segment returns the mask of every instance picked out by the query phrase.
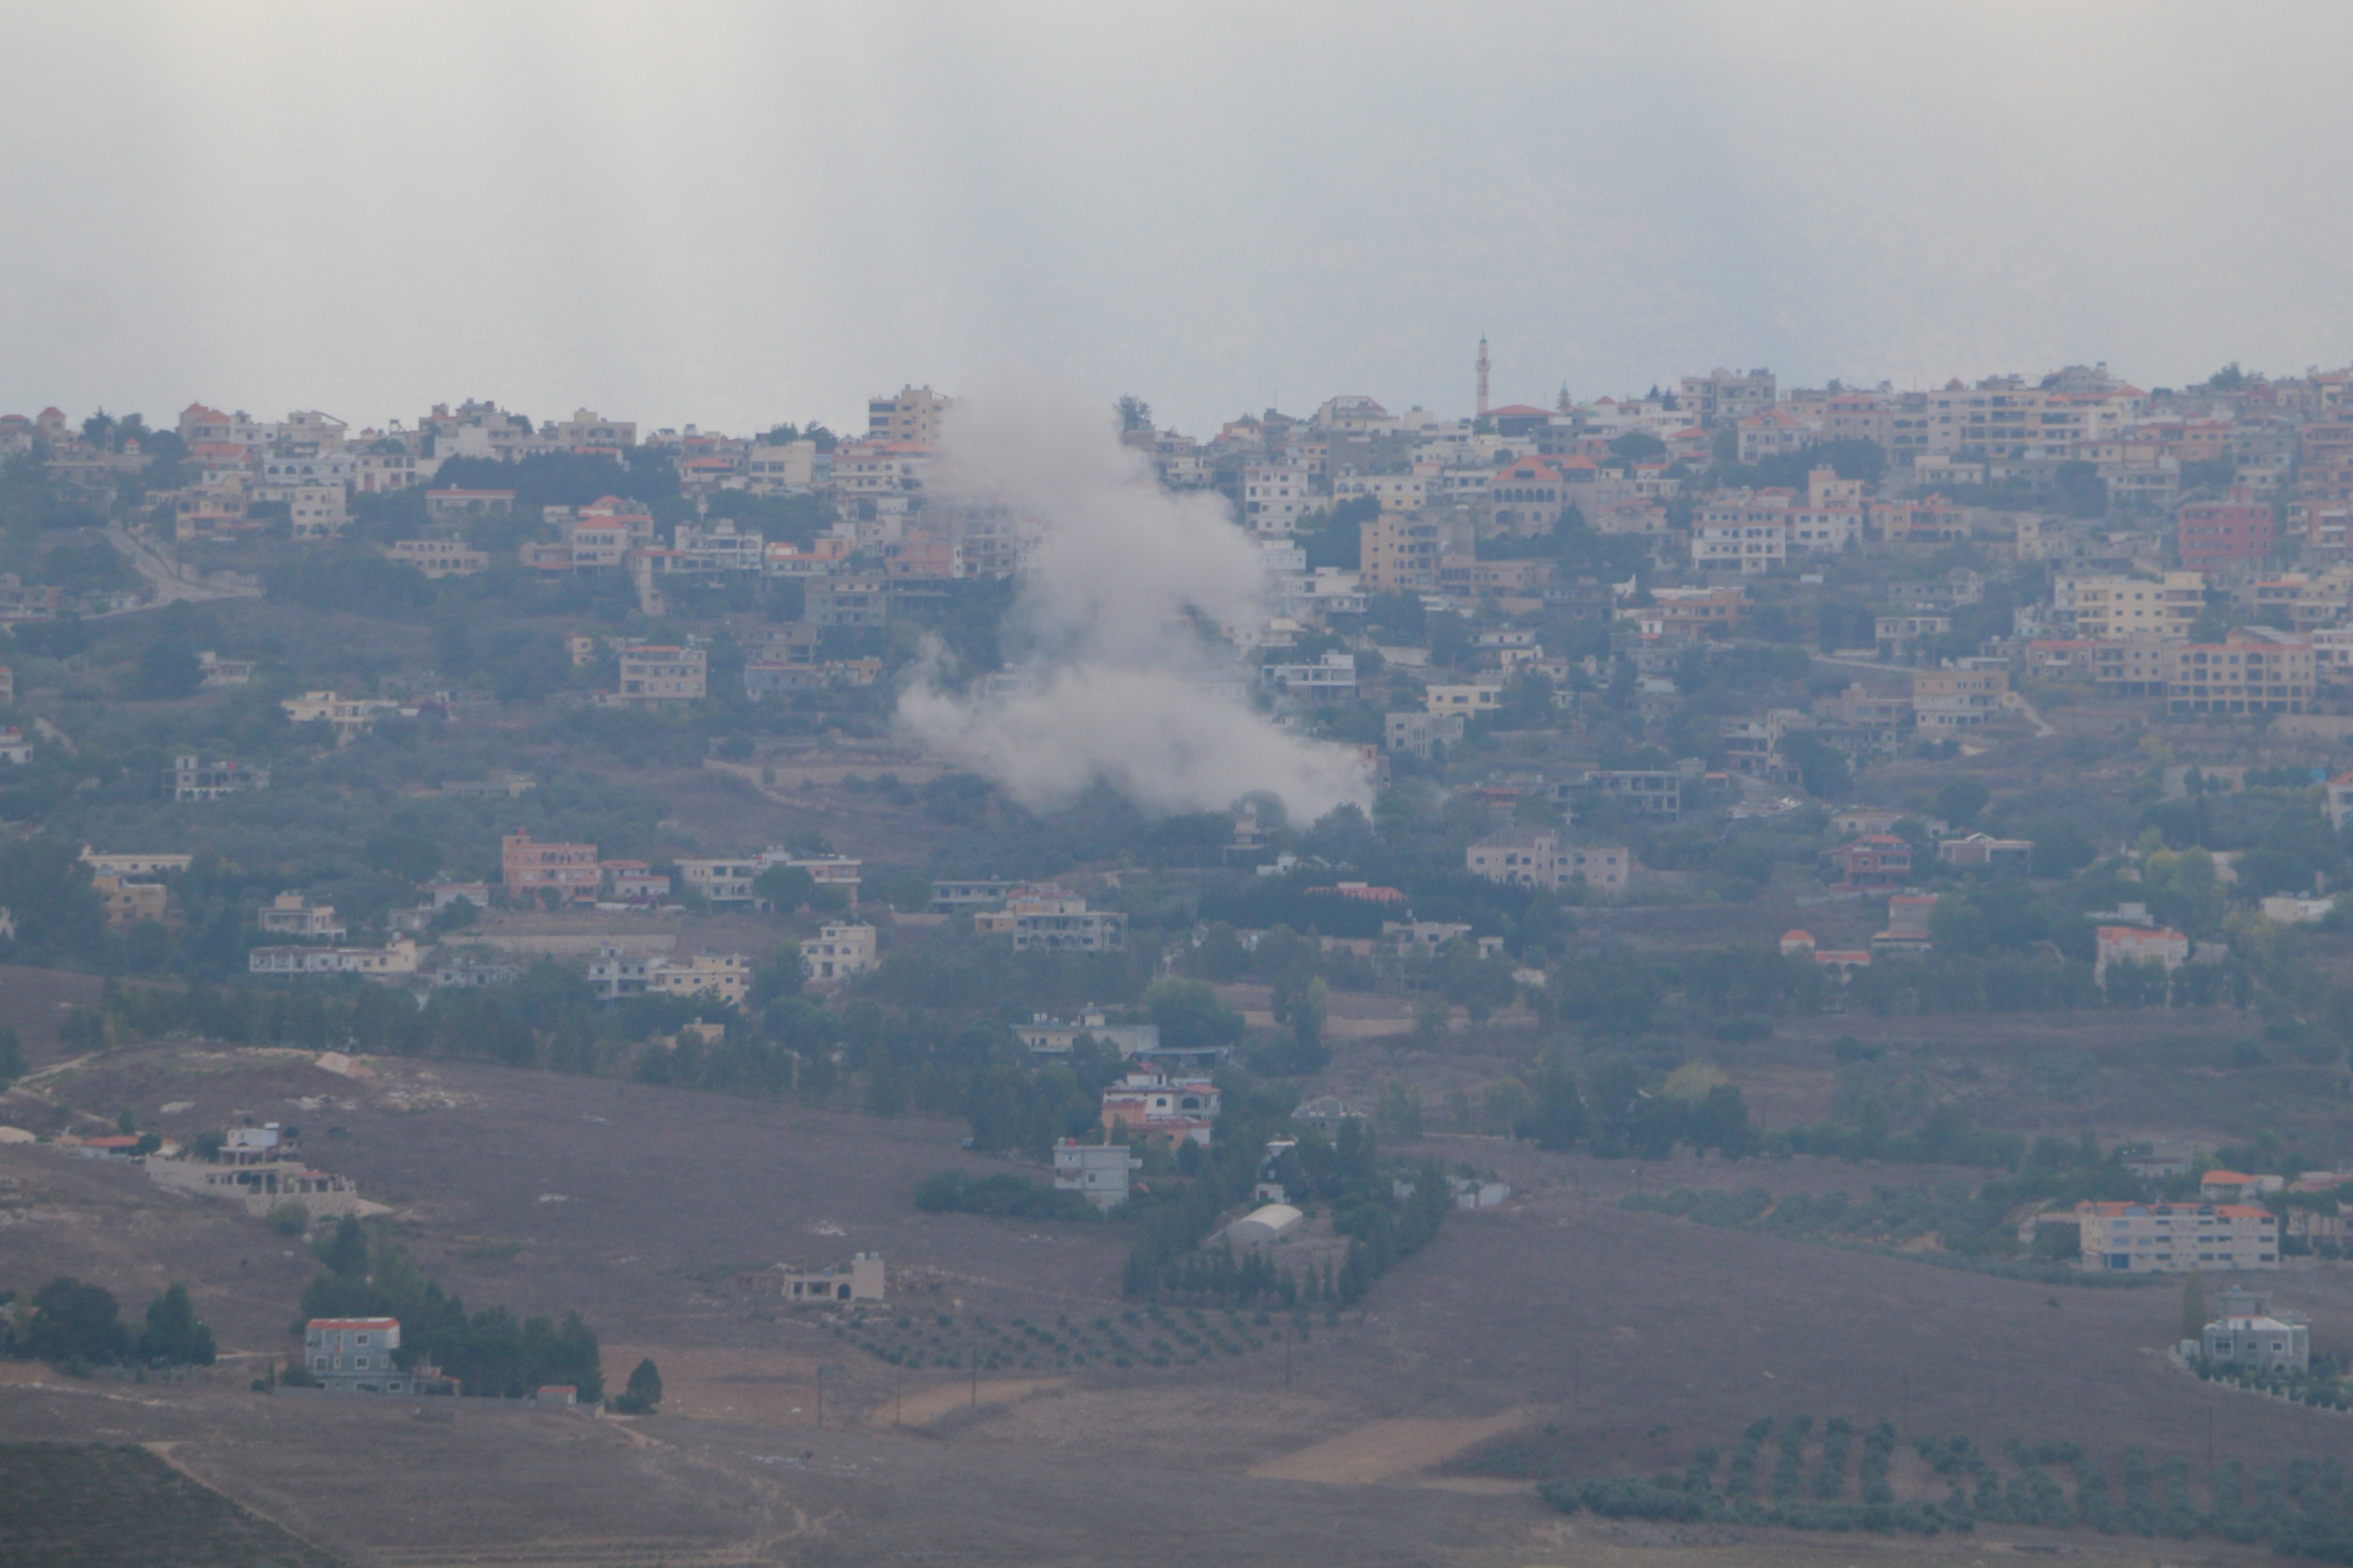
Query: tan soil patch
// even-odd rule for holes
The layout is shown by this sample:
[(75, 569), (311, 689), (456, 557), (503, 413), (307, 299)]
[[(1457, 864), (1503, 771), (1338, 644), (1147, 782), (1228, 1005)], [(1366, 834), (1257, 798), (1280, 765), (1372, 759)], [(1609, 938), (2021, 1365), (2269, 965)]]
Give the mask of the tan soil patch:
[(981, 1406), (1011, 1405), (1067, 1384), (1070, 1380), (1063, 1378), (983, 1380), (976, 1386), (967, 1382), (938, 1384), (906, 1391), (902, 1401), (887, 1397), (871, 1410), (869, 1416), (870, 1425), (885, 1426), (895, 1422), (907, 1426), (920, 1426), (977, 1403)]
[(1249, 1473), (1258, 1478), (1349, 1484), (1377, 1484), (1439, 1463), (1476, 1443), (1525, 1424), (1526, 1412), (1514, 1410), (1480, 1419), (1405, 1417), (1380, 1421), (1317, 1445), (1258, 1464)]

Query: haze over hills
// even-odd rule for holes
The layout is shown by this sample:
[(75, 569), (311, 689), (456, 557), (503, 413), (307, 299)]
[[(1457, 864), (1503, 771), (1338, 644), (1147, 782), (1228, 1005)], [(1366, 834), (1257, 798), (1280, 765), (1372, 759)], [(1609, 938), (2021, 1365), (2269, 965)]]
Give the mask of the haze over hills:
[(1440, 23), (1404, 10), (559, 5), (177, 7), (11, 12), (12, 112), (0, 134), (0, 1562), (443, 1568), (1217, 1562), (1485, 1568), (2175, 1560), (2351, 1562), (2353, 926), (2353, 367), (2346, 367), (2342, 8), (2151, 5), (1494, 7)]

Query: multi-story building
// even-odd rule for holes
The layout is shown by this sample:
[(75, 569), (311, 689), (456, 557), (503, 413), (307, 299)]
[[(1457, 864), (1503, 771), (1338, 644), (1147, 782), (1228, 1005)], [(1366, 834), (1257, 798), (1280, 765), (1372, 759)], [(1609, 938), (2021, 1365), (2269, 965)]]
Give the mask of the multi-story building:
[(2102, 642), (2137, 637), (2176, 639), (2186, 637), (2205, 606), (2205, 585), (2201, 573), (2172, 571), (2157, 581), (2120, 576), (2056, 574), (2053, 579), (2053, 610), (2063, 620), (2072, 618), (2077, 635)]
[(1262, 536), (1292, 534), (1299, 517), (1313, 508), (1317, 499), (1312, 476), (1304, 466), (1289, 463), (1244, 464), (1240, 486), (1240, 521), (1252, 532)]
[(1453, 745), (1461, 741), (1463, 731), (1463, 718), (1460, 713), (1443, 714), (1424, 710), (1394, 711), (1385, 715), (1384, 745), (1388, 751), (1428, 757), (1436, 744)]
[(503, 884), (511, 898), (533, 899), (543, 889), (553, 889), (566, 900), (595, 900), (600, 879), (597, 850), (594, 844), (533, 842), (527, 832), (517, 832), (501, 837), (501, 868)]
[(1126, 915), (1115, 911), (1089, 911), (1085, 900), (1059, 888), (1019, 889), (1009, 895), (1003, 910), (976, 914), (974, 927), (978, 933), (1010, 935), (1015, 951), (1113, 952), (1124, 948)]
[(1623, 847), (1563, 845), (1555, 832), (1539, 828), (1510, 828), (1491, 834), (1471, 846), (1465, 853), (1468, 870), (1492, 882), (1558, 890), (1579, 884), (1615, 894), (1626, 890), (1631, 865), (1630, 852)]
[(2009, 707), (2009, 676), (2004, 670), (1920, 670), (1913, 676), (1911, 703), (1915, 724), (1923, 731), (1983, 727), (1998, 721)]
[(313, 1318), (304, 1327), (305, 1355), (311, 1374), (328, 1393), (406, 1394), (412, 1391), (410, 1375), (397, 1364), (394, 1353), (401, 1345), (400, 1321), (392, 1317)]
[(1384, 514), (1360, 530), (1360, 578), (1366, 594), (1423, 593), (1434, 590), (1438, 584), (1439, 558), (1441, 552), (1441, 529), (1425, 514)]
[(2167, 709), (2173, 714), (2303, 713), (2308, 710), (2316, 689), (2316, 657), (2310, 640), (2264, 627), (2242, 627), (2232, 630), (2221, 645), (2185, 644), (2165, 648)]
[(284, 493), (289, 510), (291, 536), (296, 541), (331, 539), (339, 535), (349, 521), (345, 486), (341, 482), (322, 484), (304, 483), (287, 487)]
[(399, 703), (383, 699), (344, 698), (333, 690), (305, 692), (301, 697), (283, 700), (280, 704), (291, 723), (324, 722), (332, 727), (338, 744), (347, 744), (380, 720), (401, 714)]
[(1486, 494), (1493, 524), (1499, 533), (1534, 536), (1555, 529), (1571, 500), (1565, 472), (1541, 458), (1530, 454), (1509, 463), (1493, 476)]
[(1647, 633), (1652, 621), (1656, 622), (1658, 635), (1697, 638), (1735, 628), (1747, 612), (1746, 589), (1736, 585), (1708, 587), (1652, 588), (1653, 608), (1640, 616)]
[(620, 652), (617, 699), (622, 705), (641, 706), (668, 702), (699, 700), (706, 695), (707, 654), (704, 649), (656, 645), (641, 645)]
[(2278, 1221), (2267, 1210), (2253, 1205), (2079, 1202), (2074, 1210), (2081, 1228), (2081, 1268), (2091, 1272), (2180, 1272), (2231, 1270), (2275, 1270), (2279, 1269)]
[(594, 410), (580, 408), (568, 420), (547, 423), (541, 435), (575, 451), (585, 448), (618, 451), (637, 445), (637, 427), (634, 422), (607, 419)]
[(757, 858), (732, 858), (681, 859), (677, 862), (680, 879), (686, 889), (714, 907), (752, 905), (757, 899), (752, 884), (767, 867)]
[(1723, 493), (1694, 509), (1692, 529), (1692, 559), (1694, 571), (1728, 571), (1755, 574), (1777, 569), (1786, 563), (1789, 542), (1789, 494), (1783, 490)]
[(1265, 684), (1280, 688), (1286, 695), (1327, 700), (1353, 699), (1358, 689), (1356, 655), (1347, 652), (1327, 651), (1314, 664), (1294, 665), (1279, 664), (1261, 667), (1261, 677)]
[(1753, 416), (1776, 405), (1778, 380), (1768, 369), (1755, 369), (1744, 374), (1719, 367), (1704, 376), (1682, 377), (1678, 416), (1709, 428)]
[(2199, 1343), (2199, 1353), (2209, 1363), (2246, 1368), (2264, 1373), (2299, 1374), (2309, 1371), (2309, 1326), (2305, 1322), (2288, 1321), (2264, 1313), (2227, 1315), (2204, 1326)]
[(413, 939), (403, 934), (383, 948), (353, 948), (307, 946), (257, 946), (248, 952), (248, 971), (255, 975), (280, 977), (322, 974), (358, 974), (376, 980), (397, 980), (417, 973), (417, 948)]
[(1103, 1090), (1099, 1123), (1108, 1135), (1124, 1131), (1131, 1141), (1208, 1143), (1220, 1104), (1220, 1091), (1207, 1079), (1175, 1078), (1154, 1072), (1131, 1074)]
[(644, 978), (647, 992), (686, 997), (705, 996), (724, 1005), (742, 1005), (748, 993), (752, 964), (745, 955), (704, 952), (682, 962), (672, 959), (656, 959), (648, 963)]
[(259, 910), (258, 923), (261, 931), (306, 938), (335, 939), (346, 935), (346, 929), (332, 904), (311, 904), (299, 891), (278, 894), (271, 903)]
[(909, 385), (893, 397), (871, 398), (868, 406), (869, 441), (935, 445), (942, 439), (945, 416), (954, 401), (928, 388)]
[(2187, 935), (2171, 928), (2131, 925), (2102, 925), (2095, 928), (2094, 981), (2104, 985), (2110, 965), (2121, 963), (2157, 963), (2169, 973), (2188, 963), (2192, 946)]
[(2270, 557), (2274, 546), (2275, 512), (2270, 502), (2256, 500), (2245, 490), (2235, 490), (2229, 500), (2186, 502), (2176, 512), (2177, 547), (2181, 564), (2189, 570), (2200, 572), (2251, 565)]
[(1108, 1212), (1127, 1201), (1131, 1173), (1141, 1169), (1144, 1162), (1131, 1153), (1129, 1145), (1119, 1143), (1083, 1144), (1066, 1137), (1054, 1145), (1054, 1184), (1058, 1190), (1075, 1193), (1099, 1209)]
[(809, 624), (821, 629), (852, 629), (880, 627), (888, 623), (889, 585), (885, 579), (871, 577), (839, 577), (811, 581), (807, 588), (806, 616)]
[(811, 978), (820, 982), (839, 982), (870, 971), (876, 963), (877, 934), (874, 926), (864, 924), (822, 924), (817, 936), (803, 944), (803, 956)]
[(269, 788), (270, 775), (269, 770), (223, 760), (206, 764), (194, 753), (175, 756), (172, 766), (164, 771), (165, 784), (175, 802), (216, 801), (237, 793)]
[(470, 548), (460, 539), (449, 538), (398, 540), (389, 548), (389, 558), (399, 563), (414, 566), (429, 578), (476, 574), (489, 568), (489, 553)]

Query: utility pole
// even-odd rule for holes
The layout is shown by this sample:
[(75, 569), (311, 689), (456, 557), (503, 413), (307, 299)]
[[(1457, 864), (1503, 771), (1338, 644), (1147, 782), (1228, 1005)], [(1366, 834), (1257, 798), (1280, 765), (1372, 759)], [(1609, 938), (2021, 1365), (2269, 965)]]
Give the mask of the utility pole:
[(1292, 1351), (1293, 1338), (1289, 1332), (1282, 1332), (1281, 1336), (1284, 1346), (1284, 1385), (1287, 1391), (1292, 1385), (1293, 1373)]
[(1903, 1374), (1901, 1401), (1899, 1414), (1899, 1431), (1908, 1436), (1908, 1372)]

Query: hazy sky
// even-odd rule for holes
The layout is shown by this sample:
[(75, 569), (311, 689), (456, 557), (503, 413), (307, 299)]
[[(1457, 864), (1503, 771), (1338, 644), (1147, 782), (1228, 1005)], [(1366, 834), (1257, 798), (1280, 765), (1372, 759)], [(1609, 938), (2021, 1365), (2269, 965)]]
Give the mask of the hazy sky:
[(2147, 386), (2203, 375), (2229, 358), (2278, 373), (2352, 360), (2353, 6), (2131, 3), (1622, 5), (639, 4), (150, 4), (0, 0), (0, 412), (105, 405), (164, 417), (193, 398), (269, 415), (312, 405), (368, 424), (480, 395), (546, 418), (584, 404), (643, 423), (745, 430), (812, 416), (857, 428), (864, 396), (917, 381), (949, 390), (1013, 366), (1060, 374), (1105, 399), (1132, 389), (1197, 434), (1276, 396), (1296, 413), (1339, 391), (1467, 413), (1476, 337), (1493, 338), (1498, 402), (1625, 392), (1711, 365), (1771, 365), (1788, 384), (1926, 382), (2102, 358)]

